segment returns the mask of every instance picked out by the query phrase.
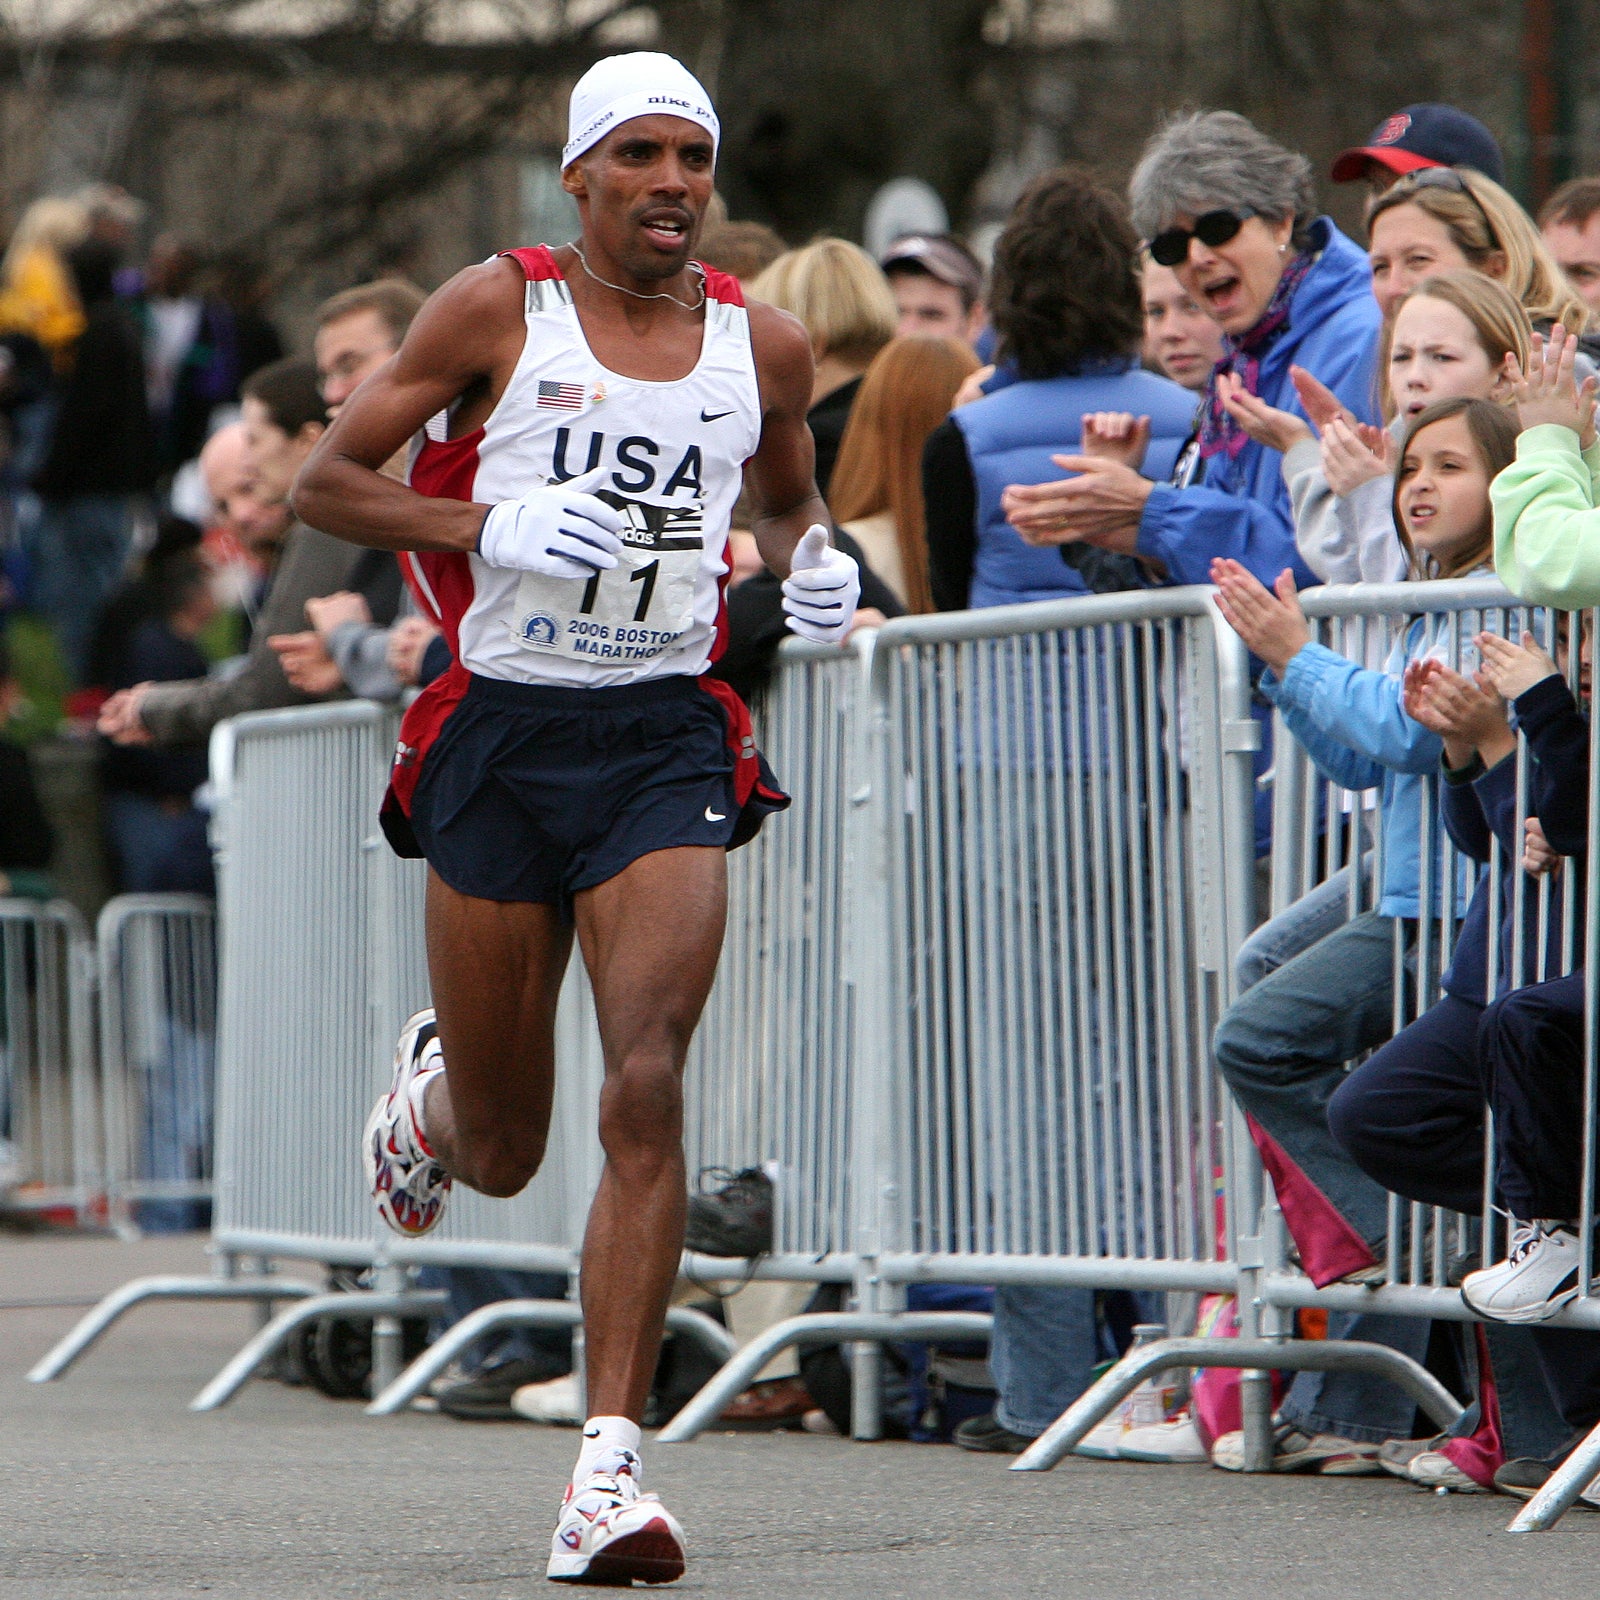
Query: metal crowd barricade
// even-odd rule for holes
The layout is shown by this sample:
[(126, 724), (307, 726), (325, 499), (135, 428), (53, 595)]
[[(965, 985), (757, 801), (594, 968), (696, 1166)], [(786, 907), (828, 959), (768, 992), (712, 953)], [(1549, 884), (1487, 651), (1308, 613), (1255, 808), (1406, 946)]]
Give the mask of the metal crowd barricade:
[(95, 1219), (105, 1199), (105, 1164), (99, 1082), (94, 1050), (94, 949), (80, 914), (68, 902), (0, 899), (0, 1142), (0, 1207), (23, 1211), (71, 1213), (81, 1224)]
[(121, 895), (106, 904), (97, 922), (98, 1002), (101, 1072), (104, 1097), (108, 1212), (114, 1228), (132, 1230), (148, 1205), (169, 1208), (169, 1217), (193, 1225), (197, 1207), (211, 1198), (217, 966), (215, 905), (209, 898), (192, 895)]
[[(1391, 1198), (1382, 1279), (1377, 1285), (1337, 1283), (1318, 1289), (1291, 1262), (1283, 1219), (1268, 1188), (1257, 1228), (1242, 1195), (1230, 1196), (1247, 1238), (1240, 1294), (1253, 1303), (1261, 1337), (1250, 1343), (1263, 1363), (1290, 1370), (1334, 1364), (1316, 1359), (1316, 1343), (1291, 1339), (1293, 1311), (1308, 1308), (1473, 1321), (1456, 1285), (1466, 1256), (1486, 1265), (1505, 1256), (1507, 1228), (1494, 1203), (1491, 1132), (1486, 1133), (1484, 1202), (1472, 1218)], [(1357, 663), (1397, 671), (1408, 650), (1423, 648), (1469, 676), (1478, 663), (1473, 638), (1482, 628), (1516, 639), (1527, 629), (1550, 645), (1561, 625), (1574, 637), (1579, 623), (1518, 602), (1493, 578), (1440, 583), (1312, 589), (1301, 598), (1319, 641)], [(1324, 779), (1278, 718), (1274, 746), (1273, 913), (1284, 911), (1310, 890), (1340, 875), (1349, 916), (1374, 907), (1383, 867), (1382, 829), (1369, 801)], [(1396, 923), (1394, 1028), (1397, 1032), (1433, 1004), (1457, 933), (1455, 885), (1478, 866), (1460, 859), (1429, 807), (1423, 809), (1419, 847), (1421, 903), (1413, 951), (1414, 981), (1404, 982), (1407, 955)], [(1024, 1470), (1053, 1464), (1105, 1411), (1151, 1371), (1183, 1362), (1185, 1341), (1171, 1342), (1167, 1354), (1134, 1352), (1073, 1407), (1016, 1464)], [(1512, 971), (1523, 973), (1523, 907), (1534, 896), (1538, 948), (1560, 972), (1573, 966), (1578, 918), (1570, 894), (1556, 918), (1548, 878), (1534, 888), (1520, 872), (1514, 877)], [(1600, 1471), (1599, 1427), (1510, 1525), (1513, 1532), (1548, 1527)], [(1585, 984), (1587, 1067), (1580, 1231), (1593, 1255), (1596, 1080), (1595, 983)], [(1340, 1364), (1390, 1376), (1443, 1421), (1448, 1420), (1392, 1352), (1353, 1346)], [(1600, 767), (1591, 748), (1586, 949), (1596, 936), (1595, 861), (1600, 845)], [(1600, 1329), (1600, 1301), (1584, 1277), (1578, 1299), (1545, 1326)], [(1500, 846), (1491, 848), (1489, 972), (1500, 966)], [(1519, 740), (1518, 812), (1527, 815), (1527, 749)], [(1578, 652), (1573, 652), (1569, 680), (1578, 687)]]

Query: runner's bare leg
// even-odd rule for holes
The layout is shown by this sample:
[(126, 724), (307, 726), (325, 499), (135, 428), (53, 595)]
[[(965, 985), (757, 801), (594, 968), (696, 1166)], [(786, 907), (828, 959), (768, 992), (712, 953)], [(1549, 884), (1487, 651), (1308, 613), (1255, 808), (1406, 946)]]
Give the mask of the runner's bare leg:
[(552, 905), (484, 900), (458, 893), (429, 869), (426, 914), (429, 969), (445, 1072), (427, 1090), (423, 1120), (426, 1137), (436, 1156), (456, 1179), (488, 1195), (507, 1196), (518, 1193), (536, 1172), (543, 1156), (553, 1101), (555, 1062), (554, 1029), (557, 1001), (573, 938)]
[(687, 1050), (711, 985), (722, 945), (726, 913), (726, 853), (720, 848), (680, 847), (643, 856), (614, 878), (576, 897), (577, 930), (594, 992), (606, 1066), (599, 1130), (607, 1161), (590, 1212), (580, 1268), (590, 1415), (642, 1419), (657, 1360), (669, 1298), (680, 1260), (686, 1213), (682, 1073)]

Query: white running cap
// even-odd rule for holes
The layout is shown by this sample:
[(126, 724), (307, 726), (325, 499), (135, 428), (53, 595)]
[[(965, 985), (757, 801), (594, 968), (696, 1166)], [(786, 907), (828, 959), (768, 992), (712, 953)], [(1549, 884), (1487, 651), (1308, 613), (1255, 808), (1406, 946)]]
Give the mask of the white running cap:
[(714, 154), (720, 135), (720, 123), (705, 90), (689, 70), (667, 53), (634, 52), (606, 57), (590, 68), (572, 89), (569, 113), (569, 137), (563, 151), (562, 166), (566, 167), (623, 122), (641, 116), (666, 114), (680, 117), (703, 127), (712, 139)]

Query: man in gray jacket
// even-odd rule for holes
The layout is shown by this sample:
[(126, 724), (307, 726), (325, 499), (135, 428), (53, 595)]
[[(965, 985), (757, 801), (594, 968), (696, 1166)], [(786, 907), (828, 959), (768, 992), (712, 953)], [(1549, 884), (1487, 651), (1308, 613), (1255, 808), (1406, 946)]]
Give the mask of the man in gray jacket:
[[(101, 711), (99, 730), (121, 744), (164, 744), (204, 740), (218, 722), (242, 712), (301, 704), (330, 695), (309, 696), (289, 684), (268, 639), (306, 627), (306, 602), (349, 587), (351, 571), (361, 554), (356, 548), (294, 521), (289, 527), (253, 633), (249, 652), (238, 671), (178, 682), (140, 684), (111, 696)], [(291, 359), (274, 363), (253, 375), (243, 390), (243, 419), (250, 462), (263, 499), (286, 502), (295, 475), (326, 427), (326, 414), (314, 367), (307, 361)]]

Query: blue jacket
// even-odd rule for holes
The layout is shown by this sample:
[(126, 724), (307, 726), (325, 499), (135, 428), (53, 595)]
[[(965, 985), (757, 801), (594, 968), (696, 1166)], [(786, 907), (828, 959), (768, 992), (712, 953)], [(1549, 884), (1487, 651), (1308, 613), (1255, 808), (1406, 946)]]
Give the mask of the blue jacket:
[[(1212, 557), (1234, 557), (1269, 586), (1286, 565), (1294, 570), (1297, 583), (1308, 588), (1319, 581), (1298, 555), (1289, 492), (1282, 474), (1280, 453), (1249, 440), (1235, 458), (1220, 453), (1204, 459), (1197, 482), (1181, 491), (1159, 482), (1148, 499), (1138, 535), (1138, 553), (1162, 561), (1175, 584), (1207, 584)], [(1336, 393), (1360, 419), (1376, 421), (1373, 365), (1381, 322), (1365, 253), (1335, 227), (1330, 217), (1321, 217), (1313, 224), (1314, 245), (1321, 253), (1290, 301), (1289, 325), (1262, 358), (1258, 381), (1259, 396), (1272, 406), (1305, 416), (1288, 374), (1291, 364), (1304, 367)]]
[[(1309, 643), (1292, 658), (1281, 681), (1269, 670), (1259, 684), (1318, 768), (1331, 781), (1353, 791), (1379, 787), (1384, 843), (1383, 879), (1378, 910), (1385, 916), (1415, 918), (1421, 915), (1421, 826), (1425, 810), (1431, 814), (1431, 836), (1438, 846), (1444, 843), (1432, 781), (1443, 751), (1442, 740), (1403, 712), (1401, 679), (1406, 661), (1421, 657), (1436, 643), (1436, 634), (1419, 620), (1394, 650), (1383, 673), (1359, 666), (1321, 645)], [(1458, 876), (1455, 915), (1465, 912), (1468, 894), (1464, 865)], [(1437, 887), (1442, 868), (1437, 854), (1430, 878)]]
[(1082, 415), (1098, 410), (1123, 411), (1151, 417), (1151, 441), (1144, 465), (1146, 475), (1168, 475), (1191, 428), (1194, 396), (1169, 380), (1140, 370), (1130, 357), (1087, 366), (1079, 373), (1012, 383), (952, 413), (965, 442), (977, 492), (976, 549), (968, 602), (974, 609), (1088, 593), (1090, 587), (1054, 546), (1032, 547), (1006, 522), (1000, 502), (1006, 486), (1054, 481), (1064, 475), (1050, 457), (1079, 449)]

